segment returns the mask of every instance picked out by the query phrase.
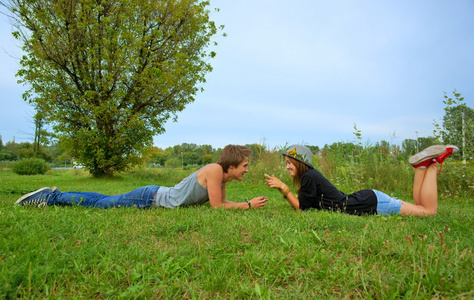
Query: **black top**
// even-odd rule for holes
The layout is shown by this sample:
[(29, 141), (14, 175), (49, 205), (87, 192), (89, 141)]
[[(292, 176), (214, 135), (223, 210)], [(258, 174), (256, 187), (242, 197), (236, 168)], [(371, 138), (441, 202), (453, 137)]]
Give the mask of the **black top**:
[(301, 180), (301, 188), (298, 197), (300, 210), (306, 210), (312, 208), (339, 211), (350, 214), (358, 215), (371, 214), (377, 214), (377, 197), (373, 190), (369, 189), (360, 190), (348, 195), (340, 191), (316, 169), (310, 169), (304, 173)]

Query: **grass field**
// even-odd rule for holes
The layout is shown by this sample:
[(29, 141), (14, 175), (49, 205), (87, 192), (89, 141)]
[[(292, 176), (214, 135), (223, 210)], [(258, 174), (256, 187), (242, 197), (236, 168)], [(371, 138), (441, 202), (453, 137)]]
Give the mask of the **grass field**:
[[(271, 199), (264, 209), (245, 211), (214, 210), (207, 206), (173, 209), (100, 209), (77, 207), (16, 207), (12, 204), (23, 194), (41, 187), (57, 185), (61, 190), (94, 191), (109, 194), (125, 193), (137, 187), (151, 184), (172, 186), (193, 171), (142, 169), (110, 179), (95, 179), (81, 170), (52, 170), (42, 176), (19, 176), (6, 169), (0, 171), (0, 283), (0, 298), (204, 298), (280, 298), (284, 299), (333, 298), (395, 299), (474, 298), (473, 258), (474, 210), (472, 194), (464, 194), (448, 197), (441, 192), (438, 216), (429, 218), (392, 216), (388, 217), (374, 216), (360, 217), (330, 212), (309, 211), (302, 213), (295, 212), (277, 192), (266, 187), (263, 179), (228, 183), (227, 199), (240, 202), (263, 194)], [(410, 197), (402, 190), (401, 196)]]

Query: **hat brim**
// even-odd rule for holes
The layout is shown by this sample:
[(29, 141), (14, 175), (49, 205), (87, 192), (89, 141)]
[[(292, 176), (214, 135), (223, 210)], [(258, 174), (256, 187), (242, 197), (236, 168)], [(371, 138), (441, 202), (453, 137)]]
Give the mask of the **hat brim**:
[(300, 158), (287, 155), (288, 151), (283, 151), (285, 150), (281, 151), (281, 153), (283, 156), (287, 156), (304, 164), (310, 168), (314, 169), (313, 165), (312, 164), (301, 160)]

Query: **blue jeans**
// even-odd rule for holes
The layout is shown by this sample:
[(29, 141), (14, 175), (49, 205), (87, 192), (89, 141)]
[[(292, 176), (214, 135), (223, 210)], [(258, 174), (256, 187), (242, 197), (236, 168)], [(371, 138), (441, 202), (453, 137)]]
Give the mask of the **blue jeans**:
[(139, 188), (127, 193), (119, 195), (110, 196), (92, 192), (68, 192), (64, 193), (58, 192), (51, 193), (47, 205), (56, 205), (60, 206), (77, 205), (89, 207), (109, 208), (116, 207), (126, 207), (151, 208), (154, 194), (160, 187), (151, 185)]

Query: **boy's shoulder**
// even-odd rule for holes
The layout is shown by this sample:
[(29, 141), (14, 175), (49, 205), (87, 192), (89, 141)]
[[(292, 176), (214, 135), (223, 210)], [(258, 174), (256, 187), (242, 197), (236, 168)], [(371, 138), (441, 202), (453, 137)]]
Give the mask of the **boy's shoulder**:
[(209, 171), (207, 170), (215, 171), (215, 170), (219, 171), (223, 171), (223, 170), (222, 166), (216, 163), (212, 163), (210, 164), (209, 164), (203, 167), (202, 170)]
[(200, 171), (203, 175), (207, 177), (210, 176), (222, 176), (224, 172), (222, 166), (216, 163), (212, 163), (203, 167)]

